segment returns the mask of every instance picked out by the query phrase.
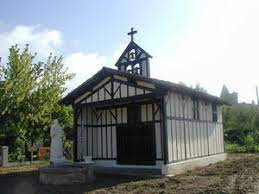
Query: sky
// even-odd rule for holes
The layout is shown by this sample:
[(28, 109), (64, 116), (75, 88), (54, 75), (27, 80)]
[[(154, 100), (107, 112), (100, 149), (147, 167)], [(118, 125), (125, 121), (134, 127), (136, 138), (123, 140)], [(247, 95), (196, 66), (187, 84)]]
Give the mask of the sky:
[(8, 49), (11, 45), (18, 44), (21, 48), (28, 43), (33, 53), (37, 52), (40, 59), (43, 60), (47, 58), (50, 52), (64, 56), (64, 63), (70, 72), (76, 73), (75, 78), (67, 83), (68, 91), (74, 89), (104, 66), (115, 68), (114, 64), (129, 42), (130, 38), (126, 35), (132, 26), (139, 32), (135, 35), (135, 41), (152, 56), (151, 63), (151, 77), (165, 80), (177, 83), (182, 82), (189, 86), (194, 86), (198, 83), (210, 93), (219, 96), (224, 83), (231, 90), (239, 93), (239, 101), (249, 103), (256, 98), (255, 88), (259, 83), (259, 0), (166, 0), (161, 1), (157, 0), (97, 0), (93, 1), (85, 0), (64, 1), (58, 0), (46, 0), (42, 1), (28, 0), (9, 0), (2, 2), (0, 17), (0, 55), (3, 63), (7, 61)]

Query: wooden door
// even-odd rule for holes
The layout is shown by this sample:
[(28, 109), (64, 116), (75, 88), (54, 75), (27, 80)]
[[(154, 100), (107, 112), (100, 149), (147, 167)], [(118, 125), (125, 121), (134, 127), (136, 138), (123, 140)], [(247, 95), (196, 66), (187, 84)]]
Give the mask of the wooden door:
[(155, 144), (155, 128), (154, 123), (150, 122), (141, 123), (139, 118), (137, 118), (140, 113), (140, 107), (132, 108), (132, 107), (128, 109), (128, 124), (122, 124), (117, 126), (117, 160), (118, 164), (144, 165), (154, 165), (155, 163), (156, 154), (155, 149), (156, 151)]

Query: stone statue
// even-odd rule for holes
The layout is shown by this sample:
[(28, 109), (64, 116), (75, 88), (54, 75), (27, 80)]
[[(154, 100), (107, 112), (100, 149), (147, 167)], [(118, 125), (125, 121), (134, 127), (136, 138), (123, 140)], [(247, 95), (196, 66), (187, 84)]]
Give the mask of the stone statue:
[(55, 119), (52, 124), (50, 132), (51, 138), (51, 147), (50, 158), (50, 162), (54, 164), (60, 163), (64, 163), (65, 162), (65, 158), (63, 155), (63, 140), (64, 132), (57, 119)]

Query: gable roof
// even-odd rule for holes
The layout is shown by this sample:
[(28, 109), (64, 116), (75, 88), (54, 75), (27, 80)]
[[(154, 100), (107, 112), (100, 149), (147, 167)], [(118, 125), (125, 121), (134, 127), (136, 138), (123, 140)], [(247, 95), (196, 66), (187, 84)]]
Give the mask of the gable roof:
[(73, 104), (74, 100), (85, 93), (86, 91), (90, 89), (96, 84), (106, 77), (108, 76), (117, 75), (125, 76), (125, 77), (142, 81), (144, 81), (155, 84), (158, 88), (162, 90), (166, 90), (173, 91), (181, 93), (198, 97), (202, 98), (206, 100), (215, 102), (221, 104), (225, 104), (225, 102), (221, 99), (215, 96), (202, 92), (196, 90), (179, 84), (177, 84), (170, 82), (152, 78), (144, 77), (139, 75), (133, 74), (131, 74), (117, 70), (105, 67), (103, 67), (103, 68), (90, 78), (84, 82), (64, 97), (61, 101), (61, 103), (68, 104)]

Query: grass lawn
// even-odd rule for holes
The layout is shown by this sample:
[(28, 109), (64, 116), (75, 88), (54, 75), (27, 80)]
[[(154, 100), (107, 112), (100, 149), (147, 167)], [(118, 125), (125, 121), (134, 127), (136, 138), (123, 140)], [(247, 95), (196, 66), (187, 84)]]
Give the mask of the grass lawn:
[(107, 193), (190, 193), (259, 193), (259, 154), (230, 154), (226, 161), (211, 165), (207, 167), (198, 169), (176, 176), (168, 178), (146, 178), (127, 176), (112, 176), (98, 174), (96, 182), (90, 185), (55, 186), (43, 185), (39, 185), (37, 182), (37, 170), (40, 164), (35, 164), (26, 166), (14, 167), (0, 168), (0, 194), (17, 193), (22, 193), (26, 194), (35, 193), (56, 193), (60, 194)]

